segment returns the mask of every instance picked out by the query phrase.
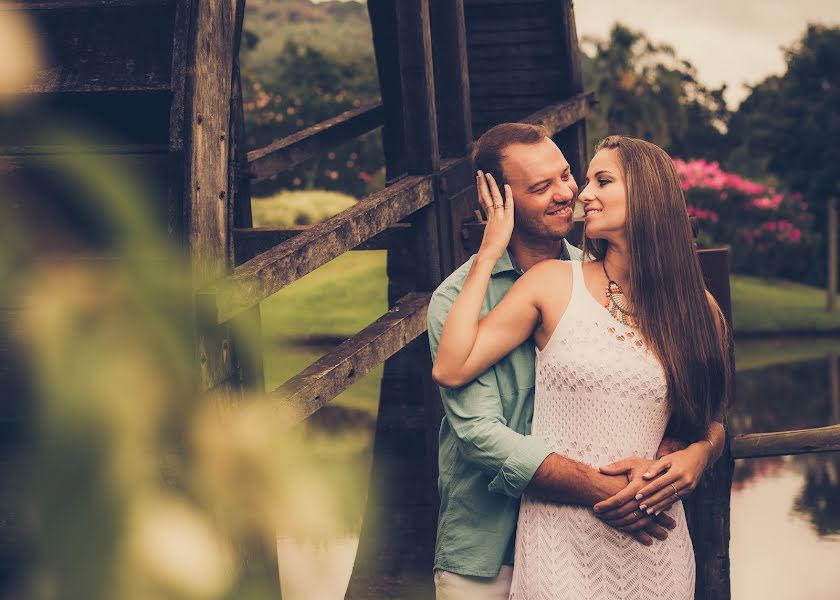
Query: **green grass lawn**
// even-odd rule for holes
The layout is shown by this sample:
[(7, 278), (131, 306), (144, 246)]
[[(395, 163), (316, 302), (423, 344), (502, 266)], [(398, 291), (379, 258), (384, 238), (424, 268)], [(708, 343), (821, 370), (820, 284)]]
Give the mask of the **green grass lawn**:
[(295, 225), (306, 225), (318, 223), (356, 204), (357, 200), (352, 196), (336, 192), (320, 190), (308, 190), (304, 191), (285, 191), (269, 197), (256, 197), (252, 199), (253, 227), (283, 227)]
[[(387, 294), (386, 259), (384, 251), (347, 252), (261, 303), (265, 377), (267, 389), (273, 389), (316, 360), (345, 339), (355, 334), (387, 311)], [(330, 404), (361, 409), (375, 415), (378, 406), (379, 386), (382, 368), (378, 367)]]
[(831, 353), (840, 353), (840, 338), (828, 337), (823, 338), (743, 339), (738, 340), (736, 344), (736, 371), (744, 371), (767, 367), (776, 364), (785, 364), (820, 359)]
[(768, 333), (815, 332), (833, 331), (840, 335), (840, 312), (828, 313), (825, 309), (826, 296), (824, 290), (788, 281), (776, 280), (763, 280), (755, 277), (733, 274), (730, 279), (735, 333), (742, 336), (752, 333)]

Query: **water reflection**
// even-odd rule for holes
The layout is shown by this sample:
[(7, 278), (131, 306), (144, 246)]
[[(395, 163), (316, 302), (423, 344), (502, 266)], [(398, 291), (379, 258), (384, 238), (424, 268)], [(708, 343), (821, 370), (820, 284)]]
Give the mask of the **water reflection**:
[[(831, 599), (838, 598), (840, 553), (840, 452), (737, 460), (733, 480), (731, 514), (731, 539), (732, 597), (738, 600), (780, 600), (792, 598)], [(840, 360), (837, 353), (822, 358), (784, 362), (769, 360), (766, 366), (739, 371), (736, 375), (737, 400), (730, 412), (732, 434), (739, 434), (819, 427), (840, 423)], [(755, 365), (765, 356), (779, 355), (779, 341), (769, 341), (765, 346), (754, 341), (737, 350), (750, 355), (744, 362)], [(808, 342), (791, 342), (785, 349), (792, 356), (807, 354)], [(835, 351), (840, 352), (840, 340)]]
[[(736, 374), (737, 401), (730, 413), (730, 424), (734, 434), (820, 427), (840, 423), (840, 362), (836, 353), (823, 359), (775, 365), (740, 372)], [(805, 483), (793, 502), (793, 509), (806, 517), (820, 536), (840, 531), (840, 453), (830, 453), (822, 455), (804, 455), (789, 457), (772, 457), (737, 461), (733, 481), (733, 491), (741, 490), (760, 479), (778, 477), (783, 470), (792, 470), (803, 474)]]

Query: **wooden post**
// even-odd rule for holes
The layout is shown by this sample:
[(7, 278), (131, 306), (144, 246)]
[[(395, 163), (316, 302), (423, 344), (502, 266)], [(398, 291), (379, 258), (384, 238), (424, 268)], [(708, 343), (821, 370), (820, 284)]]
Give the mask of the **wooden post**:
[(828, 242), (827, 305), (827, 311), (832, 312), (836, 311), (836, 304), (838, 285), (838, 217), (837, 198), (832, 196), (828, 200), (827, 238)]
[[(230, 272), (233, 262), (231, 236), (232, 194), (237, 185), (237, 177), (231, 173), (232, 162), (239, 158), (230, 154), (236, 148), (231, 131), (232, 122), (236, 128), (236, 114), (231, 115), (231, 103), (235, 98), (234, 57), (238, 52), (245, 0), (210, 0), (190, 3), (189, 32), (184, 53), (186, 60), (183, 108), (184, 152), (184, 210), (194, 288), (198, 289)], [(219, 325), (196, 314), (196, 342), (200, 389), (206, 400), (224, 405), (237, 405), (243, 400), (233, 324)], [(239, 557), (237, 590), (277, 590), (279, 586), (274, 540), (264, 540), (260, 531), (230, 535)], [(224, 529), (227, 517), (220, 513), (219, 518)]]
[[(468, 157), (471, 152), (473, 139), (464, 9), (463, 0), (430, 0), (432, 38), (435, 51), (434, 59), (436, 106), (441, 156), (453, 159)], [(463, 251), (460, 232), (463, 221), (469, 217), (477, 206), (475, 188), (475, 181), (471, 166), (458, 161), (449, 168), (445, 165), (437, 180), (437, 215), (439, 230), (442, 274), (446, 276), (462, 264), (467, 258)], [(437, 423), (442, 417), (442, 406), (437, 402)]]
[[(431, 573), (437, 512), (435, 486), (430, 471), (431, 458), (426, 423), (432, 403), (439, 402), (438, 392), (430, 378), (431, 366), (427, 337), (423, 335), (385, 363), (376, 431), (370, 489), (357, 558), (346, 598), (430, 598), (435, 595)], [(389, 179), (396, 178), (398, 169), (409, 175), (429, 175), (437, 172), (440, 166), (429, 6), (429, 0), (406, 0), (396, 3), (384, 0), (370, 0), (368, 7), (374, 29), (374, 38), (385, 111), (384, 145)], [(421, 209), (409, 218), (413, 242), (388, 251), (389, 306), (411, 290), (431, 291), (441, 282), (442, 270), (437, 207), (434, 203)], [(397, 115), (402, 119), (402, 140), (398, 135)], [(388, 31), (397, 31), (397, 40), (388, 35)], [(395, 88), (394, 80), (399, 82), (399, 94)]]
[[(233, 228), (242, 229), (251, 228), (253, 224), (251, 206), (250, 181), (248, 175), (247, 149), (244, 113), (239, 65), (238, 47), (234, 53), (234, 62), (231, 94), (229, 183), (230, 197), (228, 218)], [(241, 387), (260, 393), (265, 391), (261, 329), (261, 317), (259, 304), (235, 319), (234, 330), (241, 337), (234, 345), (235, 368), (239, 375)], [(229, 239), (229, 257), (235, 257), (234, 238), (232, 234)], [(238, 19), (243, 19), (244, 9), (238, 12)], [(237, 26), (241, 32), (241, 20)], [(244, 0), (237, 1), (244, 4)]]
[[(728, 431), (723, 453), (713, 467), (707, 471), (696, 490), (683, 502), (695, 552), (696, 566), (695, 600), (727, 600), (731, 597), (730, 586), (729, 542), (730, 536), (730, 496), (732, 476), (734, 465), (730, 449), (730, 441)], [(698, 255), (707, 287), (719, 304), (731, 328), (732, 323), (728, 249), (699, 250)], [(734, 371), (734, 353), (730, 353), (730, 360)], [(735, 398), (733, 388), (731, 397)]]
[[(566, 33), (563, 50), (565, 55), (564, 69), (567, 77), (562, 81), (562, 98), (569, 98), (583, 92), (583, 81), (577, 33), (572, 0), (565, 0), (557, 3), (559, 25), (558, 29)], [(563, 152), (571, 167), (572, 174), (579, 183), (584, 181), (588, 158), (586, 143), (586, 120), (582, 120), (567, 128), (555, 136), (555, 141)]]

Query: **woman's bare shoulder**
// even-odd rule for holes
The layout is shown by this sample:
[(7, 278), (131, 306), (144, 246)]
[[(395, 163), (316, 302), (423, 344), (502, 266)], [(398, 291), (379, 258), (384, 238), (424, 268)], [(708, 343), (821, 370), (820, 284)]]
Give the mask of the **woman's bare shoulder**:
[(557, 259), (550, 259), (538, 263), (532, 267), (517, 281), (532, 291), (534, 296), (538, 298), (552, 297), (563, 293), (571, 288), (572, 278), (572, 270), (571, 261), (565, 261)]
[(556, 259), (550, 259), (539, 262), (532, 267), (523, 275), (523, 280), (526, 276), (530, 279), (543, 280), (546, 278), (559, 278), (571, 280), (572, 274), (572, 270), (571, 261)]

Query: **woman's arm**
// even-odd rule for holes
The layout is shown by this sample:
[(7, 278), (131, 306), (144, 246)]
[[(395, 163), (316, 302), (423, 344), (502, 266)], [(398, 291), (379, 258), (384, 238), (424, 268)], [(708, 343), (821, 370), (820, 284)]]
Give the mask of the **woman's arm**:
[[(704, 471), (720, 457), (724, 449), (726, 433), (723, 423), (726, 401), (725, 397), (707, 429), (705, 438), (699, 440), (682, 449), (659, 458), (642, 474), (642, 478), (651, 482), (633, 496), (629, 484), (626, 489), (612, 498), (597, 505), (598, 512), (607, 514), (598, 516), (614, 519), (624, 517), (632, 503), (628, 502), (631, 498), (639, 503), (639, 507), (649, 513), (657, 513), (667, 508), (680, 498), (694, 492)], [(706, 295), (715, 323), (722, 348), (728, 359), (729, 343), (729, 331), (723, 314), (710, 292), (706, 291)], [(601, 468), (602, 472), (613, 474), (620, 472), (616, 464)], [(729, 380), (731, 367), (727, 367), (727, 387)]]
[(513, 229), (513, 199), (510, 187), (506, 185), (504, 199), (491, 175), (479, 172), (477, 176), (479, 199), (488, 217), (483, 240), (466, 280), (445, 321), (432, 372), (434, 381), (443, 387), (459, 387), (470, 381), (503, 357), (529, 337), (539, 321), (539, 312), (533, 297), (534, 286), (529, 283), (534, 276), (525, 275), (517, 281), (502, 301), (484, 318), (480, 320), (480, 313), (493, 267), (507, 248)]

